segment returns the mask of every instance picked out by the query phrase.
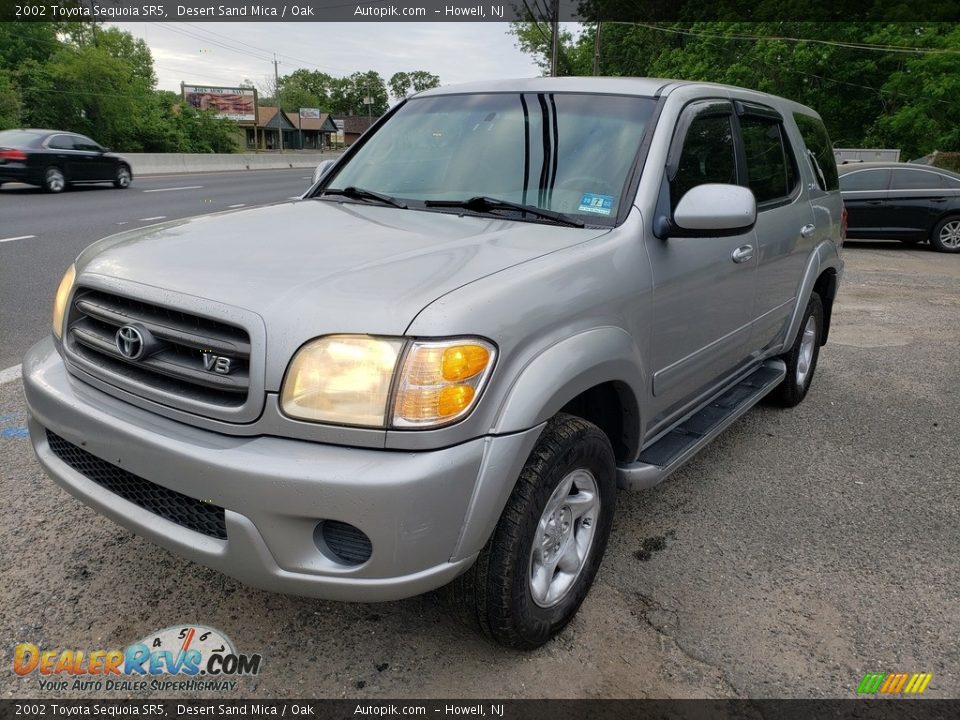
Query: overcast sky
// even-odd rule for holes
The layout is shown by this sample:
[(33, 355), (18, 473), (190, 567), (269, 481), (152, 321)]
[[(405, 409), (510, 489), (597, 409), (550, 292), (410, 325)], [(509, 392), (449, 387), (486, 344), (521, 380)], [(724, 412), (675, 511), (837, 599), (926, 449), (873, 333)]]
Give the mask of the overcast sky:
[(304, 23), (204, 22), (200, 23), (114, 23), (119, 27), (146, 41), (152, 52), (159, 88), (179, 92), (181, 80), (187, 84), (235, 86), (248, 77), (259, 88), (265, 87), (265, 78), (273, 73), (272, 56), (277, 53), (281, 76), (303, 67), (343, 77), (357, 71), (376, 70), (386, 81), (397, 71), (425, 70), (438, 75), (444, 85), (477, 80), (537, 76), (541, 74), (530, 58), (517, 49), (507, 23), (374, 23)]

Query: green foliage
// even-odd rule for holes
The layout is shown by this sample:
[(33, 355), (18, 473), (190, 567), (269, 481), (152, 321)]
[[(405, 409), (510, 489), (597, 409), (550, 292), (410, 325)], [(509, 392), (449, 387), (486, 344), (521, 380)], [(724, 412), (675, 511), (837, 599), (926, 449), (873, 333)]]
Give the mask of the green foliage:
[[(599, 74), (618, 76), (644, 76), (727, 83), (788, 97), (816, 109), (823, 117), (836, 147), (900, 147), (905, 157), (916, 157), (934, 150), (960, 150), (960, 25), (903, 21), (895, 23), (859, 22), (709, 22), (644, 24), (602, 23)], [(579, 36), (562, 35), (558, 66), (560, 75), (592, 75), (596, 25), (591, 23)], [(520, 47), (546, 69), (549, 61), (550, 39), (548, 26), (515, 22), (510, 27)], [(850, 47), (854, 44), (884, 46), (892, 49)], [(802, 38), (808, 42), (796, 42), (785, 38)], [(911, 52), (915, 49), (934, 50), (926, 53)]]
[(936, 167), (942, 168), (953, 172), (960, 173), (960, 152), (938, 152), (934, 157), (931, 164)]
[(9, 71), (0, 69), (0, 130), (11, 128), (19, 126), (19, 121), (21, 109), (19, 91), (15, 84)]
[(402, 99), (411, 94), (440, 86), (440, 77), (425, 71), (419, 70), (410, 72), (397, 72), (389, 79), (388, 83), (392, 95), (398, 99)]

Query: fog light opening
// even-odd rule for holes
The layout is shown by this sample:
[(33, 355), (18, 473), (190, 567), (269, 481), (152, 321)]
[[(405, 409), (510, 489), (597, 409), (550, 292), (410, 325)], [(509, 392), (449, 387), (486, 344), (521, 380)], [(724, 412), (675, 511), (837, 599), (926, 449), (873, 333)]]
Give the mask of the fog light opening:
[(337, 520), (322, 520), (316, 527), (314, 531), (314, 541), (318, 549), (330, 559), (347, 566), (357, 566), (366, 562), (372, 556), (372, 544), (368, 536), (355, 526)]

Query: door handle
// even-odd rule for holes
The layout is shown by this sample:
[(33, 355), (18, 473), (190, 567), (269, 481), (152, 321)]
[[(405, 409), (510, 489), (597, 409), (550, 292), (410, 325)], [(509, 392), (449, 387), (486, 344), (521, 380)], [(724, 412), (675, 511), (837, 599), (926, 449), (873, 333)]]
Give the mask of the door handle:
[(931, 202), (937, 203), (941, 203), (945, 202), (947, 198), (945, 197), (936, 197), (931, 199)]
[(809, 238), (813, 236), (816, 230), (816, 226), (812, 224), (806, 224), (801, 228), (800, 232), (801, 236), (805, 238)]
[(878, 199), (874, 199), (876, 200), (866, 200), (867, 204), (874, 205), (879, 205), (883, 203), (885, 201)]
[(745, 245), (734, 250), (731, 257), (734, 263), (742, 263), (750, 260), (753, 256), (753, 245)]

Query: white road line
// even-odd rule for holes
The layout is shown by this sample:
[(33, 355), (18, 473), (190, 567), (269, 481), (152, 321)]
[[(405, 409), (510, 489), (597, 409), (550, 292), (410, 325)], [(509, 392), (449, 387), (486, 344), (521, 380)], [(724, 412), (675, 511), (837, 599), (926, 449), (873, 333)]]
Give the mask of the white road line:
[(141, 192), (148, 193), (175, 191), (189, 190), (198, 189), (202, 189), (204, 186), (183, 186), (181, 187), (162, 188), (156, 189), (144, 190)]
[(25, 235), (23, 236), (19, 236), (0, 239), (0, 243), (13, 241), (27, 239), (35, 238), (35, 235)]
[(21, 377), (21, 366), (20, 364), (10, 367), (1, 371), (0, 372), (0, 385), (17, 380)]
[(311, 180), (313, 179), (312, 176), (303, 176), (302, 179), (307, 179)]
[(301, 196), (297, 195), (299, 196), (291, 196), (287, 198), (290, 200), (297, 200), (301, 199)]
[(119, 221), (121, 222), (116, 222), (116, 225), (124, 225), (129, 223), (129, 221)]
[(137, 221), (146, 221), (161, 220), (166, 218), (168, 216), (154, 216), (152, 217), (141, 218)]
[(229, 205), (228, 208), (236, 208), (245, 207), (245, 204), (232, 204), (234, 205)]

